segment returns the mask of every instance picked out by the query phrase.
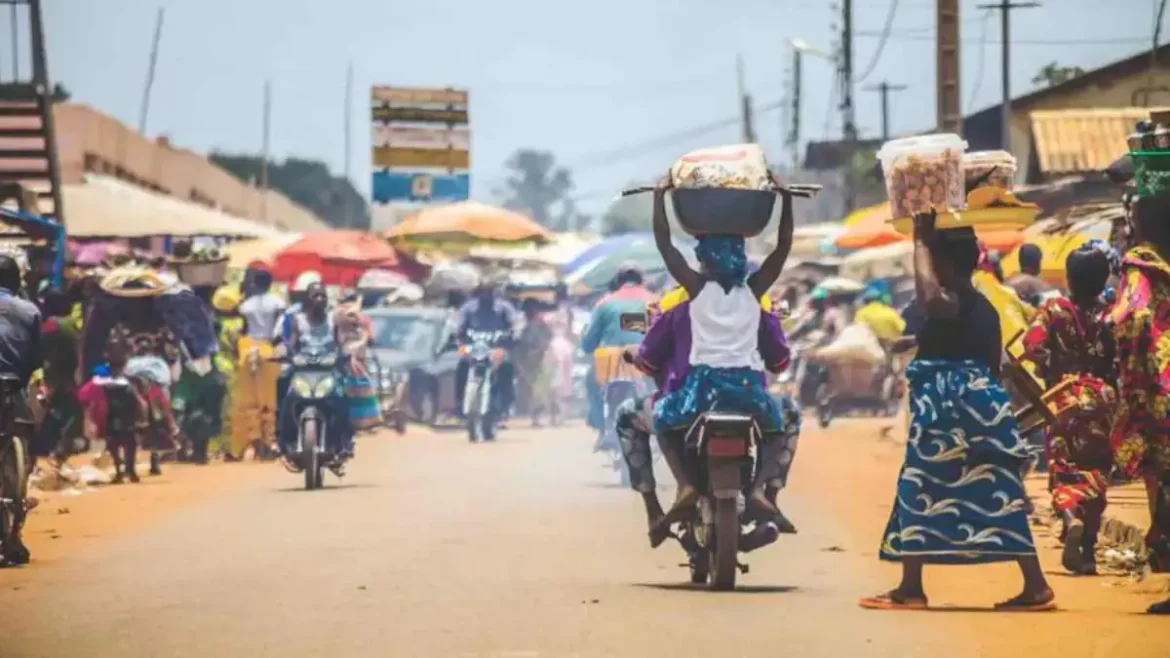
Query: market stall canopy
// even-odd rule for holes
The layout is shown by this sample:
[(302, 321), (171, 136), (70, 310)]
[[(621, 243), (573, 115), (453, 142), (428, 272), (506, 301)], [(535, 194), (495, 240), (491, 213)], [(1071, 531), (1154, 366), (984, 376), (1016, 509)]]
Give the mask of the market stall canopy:
[(597, 236), (575, 233), (556, 233), (547, 244), (524, 243), (519, 245), (509, 244), (486, 244), (473, 246), (468, 254), (473, 258), (490, 261), (511, 261), (521, 263), (533, 263), (559, 267), (567, 264), (583, 252), (600, 242)]
[(64, 205), (68, 208), (68, 233), (71, 238), (129, 238), (159, 236), (211, 236), (265, 238), (283, 235), (281, 230), (252, 221), (235, 217), (203, 205), (160, 194), (105, 176), (87, 175), (85, 184), (63, 184)]
[(791, 255), (804, 258), (815, 257), (826, 253), (826, 245), (832, 247), (836, 239), (845, 231), (845, 227), (839, 223), (819, 223), (795, 227), (793, 234), (793, 243)]
[(392, 241), (431, 242), (453, 241), (518, 242), (529, 241), (543, 243), (552, 238), (552, 233), (524, 215), (507, 210), (469, 201), (422, 210), (387, 231), (384, 236)]
[[(591, 290), (597, 290), (607, 287), (620, 268), (626, 265), (637, 267), (647, 279), (666, 273), (666, 267), (652, 237), (630, 237), (628, 233), (619, 240), (616, 247), (612, 246), (571, 270), (566, 266), (566, 283), (573, 289), (587, 288)], [(676, 245), (694, 268), (697, 266), (693, 253), (693, 243), (676, 241)]]
[(878, 247), (860, 250), (845, 257), (841, 260), (840, 275), (858, 281), (867, 281), (875, 279), (898, 278), (912, 275), (914, 270), (913, 259), (913, 243), (907, 240)]
[(853, 213), (844, 230), (834, 239), (834, 244), (837, 248), (845, 250), (857, 250), (878, 247), (906, 240), (906, 238), (895, 230), (889, 222), (892, 218), (890, 203), (886, 202)]
[(247, 268), (249, 264), (258, 261), (270, 264), (272, 259), (278, 252), (302, 238), (305, 234), (297, 233), (291, 233), (276, 237), (251, 239), (231, 243), (222, 248), (229, 259), (229, 268), (241, 270)]
[(276, 253), (272, 260), (272, 273), (275, 279), (282, 281), (292, 281), (303, 272), (311, 270), (319, 272), (327, 285), (353, 285), (366, 270), (377, 268), (396, 270), (400, 269), (400, 259), (394, 248), (378, 237), (364, 232), (347, 230), (336, 230), (308, 234)]
[(831, 295), (846, 295), (859, 293), (865, 288), (865, 284), (855, 280), (840, 276), (836, 276), (827, 278), (819, 283), (815, 288), (824, 290)]
[(1109, 241), (1113, 223), (1124, 219), (1124, 208), (1119, 202), (1098, 204), (1087, 204), (1061, 216), (1042, 220), (1025, 230), (1020, 244), (1001, 260), (1001, 266), (1006, 278), (1019, 272), (1018, 247), (1026, 242), (1038, 246), (1043, 254), (1040, 277), (1052, 285), (1066, 287), (1065, 265), (1068, 255), (1090, 239), (1098, 239)]

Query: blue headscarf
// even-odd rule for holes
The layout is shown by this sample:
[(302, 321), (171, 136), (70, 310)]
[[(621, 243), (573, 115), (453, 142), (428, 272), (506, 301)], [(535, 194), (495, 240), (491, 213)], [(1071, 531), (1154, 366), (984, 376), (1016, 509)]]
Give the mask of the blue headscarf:
[(734, 287), (745, 284), (748, 274), (748, 263), (746, 254), (745, 239), (737, 235), (707, 235), (699, 237), (695, 252), (698, 261), (705, 269), (707, 274), (725, 290), (729, 292)]
[(880, 301), (888, 305), (892, 303), (892, 299), (889, 290), (888, 284), (884, 281), (876, 280), (878, 281), (871, 281), (866, 287), (862, 294), (862, 298), (863, 302)]

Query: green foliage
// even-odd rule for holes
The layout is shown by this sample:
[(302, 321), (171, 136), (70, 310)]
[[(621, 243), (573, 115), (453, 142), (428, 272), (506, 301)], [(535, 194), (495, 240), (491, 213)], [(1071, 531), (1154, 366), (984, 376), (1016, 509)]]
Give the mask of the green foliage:
[(1032, 80), (1033, 84), (1040, 85), (1047, 87), (1058, 85), (1085, 74), (1085, 70), (1080, 67), (1075, 66), (1069, 67), (1060, 66), (1055, 62), (1050, 62), (1044, 65)]
[[(281, 162), (270, 161), (268, 167), (268, 186), (305, 207), (334, 228), (368, 230), (370, 223), (368, 209), (365, 201), (347, 178), (332, 175), (327, 166), (319, 161), (291, 158)], [(259, 184), (261, 177), (262, 159), (257, 156), (214, 152), (208, 157), (211, 161), (225, 169), (244, 182)]]
[(576, 230), (587, 224), (589, 218), (578, 212), (572, 195), (574, 188), (571, 171), (557, 165), (553, 153), (532, 149), (518, 149), (505, 164), (509, 174), (502, 190), (495, 191), (506, 208), (527, 214), (535, 221), (543, 226), (556, 231)]

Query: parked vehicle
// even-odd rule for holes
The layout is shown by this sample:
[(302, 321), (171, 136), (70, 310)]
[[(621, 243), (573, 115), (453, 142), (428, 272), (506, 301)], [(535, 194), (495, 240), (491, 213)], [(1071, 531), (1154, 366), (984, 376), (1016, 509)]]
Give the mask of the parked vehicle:
[(388, 423), (397, 428), (396, 422), (405, 422), (407, 417), (423, 424), (434, 425), (444, 418), (458, 415), (455, 397), (455, 371), (460, 359), (451, 338), (453, 330), (451, 309), (430, 307), (372, 308), (367, 312), (373, 327), (373, 339), (370, 349), (371, 357), (377, 361), (379, 373), (379, 385), (384, 401), (384, 414), (389, 407), (393, 412), (386, 415)]
[(471, 442), (495, 440), (497, 425), (503, 415), (497, 400), (496, 374), (507, 355), (502, 346), (509, 336), (509, 332), (472, 330), (467, 332), (467, 342), (459, 346), (458, 353), (468, 362), (467, 377), (462, 404), (462, 410), (468, 433), (468, 437)]

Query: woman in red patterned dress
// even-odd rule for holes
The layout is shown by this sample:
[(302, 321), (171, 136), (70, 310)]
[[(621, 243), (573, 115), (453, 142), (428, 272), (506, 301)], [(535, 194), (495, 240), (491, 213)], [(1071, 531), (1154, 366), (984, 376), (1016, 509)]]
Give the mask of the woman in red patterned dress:
[(1041, 306), (1024, 338), (1024, 358), (1034, 364), (1037, 376), (1051, 389), (1067, 382), (1056, 401), (1059, 408), (1068, 408), (1047, 431), (1046, 450), (1049, 467), (1049, 486), (1054, 508), (1062, 517), (1064, 546), (1062, 565), (1074, 574), (1089, 575), (1096, 573), (1095, 545), (1106, 503), (1106, 490), (1113, 462), (1110, 440), (1112, 413), (1117, 401), (1116, 385), (1115, 348), (1107, 321), (1107, 306), (1101, 298), (1116, 258), (1102, 241), (1092, 241), (1070, 254), (1066, 266), (1071, 298), (1050, 299)]

